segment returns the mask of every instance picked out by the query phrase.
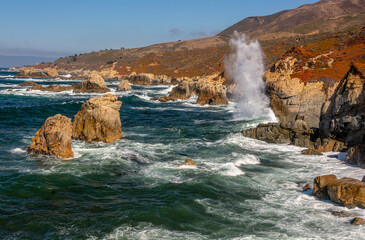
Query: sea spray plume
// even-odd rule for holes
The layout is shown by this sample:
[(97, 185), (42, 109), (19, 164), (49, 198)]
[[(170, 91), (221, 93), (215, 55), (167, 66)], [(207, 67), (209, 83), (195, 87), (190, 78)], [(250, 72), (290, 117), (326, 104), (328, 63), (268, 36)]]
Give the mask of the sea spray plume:
[(265, 85), (263, 79), (264, 71), (263, 56), (263, 52), (258, 41), (250, 41), (245, 35), (235, 31), (233, 36), (230, 41), (230, 45), (234, 51), (225, 58), (225, 70), (228, 76), (236, 85), (236, 93), (238, 98), (237, 111), (238, 117), (250, 118), (259, 117), (266, 113), (267, 115), (269, 108), (269, 100), (265, 93)]

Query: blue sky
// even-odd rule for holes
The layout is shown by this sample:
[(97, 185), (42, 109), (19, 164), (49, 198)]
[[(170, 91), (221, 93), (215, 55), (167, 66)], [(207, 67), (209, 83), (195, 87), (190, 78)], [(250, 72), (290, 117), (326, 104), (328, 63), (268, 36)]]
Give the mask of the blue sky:
[(123, 47), (127, 48), (140, 47), (162, 42), (192, 39), (214, 35), (235, 23), (249, 16), (258, 16), (271, 14), (282, 10), (295, 8), (303, 4), (316, 2), (316, 0), (256, 0), (252, 1), (240, 0), (121, 0), (9, 0), (0, 0), (0, 55), (19, 56), (56, 57), (105, 49), (117, 49)]

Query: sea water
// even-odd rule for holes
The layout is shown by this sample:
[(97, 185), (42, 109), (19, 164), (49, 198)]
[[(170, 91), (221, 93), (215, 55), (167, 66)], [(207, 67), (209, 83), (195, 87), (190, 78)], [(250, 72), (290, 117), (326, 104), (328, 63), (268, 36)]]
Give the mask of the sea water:
[[(309, 156), (301, 155), (302, 148), (287, 145), (271, 144), (243, 137), (239, 131), (270, 120), (270, 116), (265, 115), (251, 119), (236, 118), (236, 106), (234, 102), (226, 106), (201, 106), (193, 104), (197, 99), (163, 103), (149, 100), (153, 97), (166, 95), (171, 86), (132, 86), (132, 91), (123, 93), (115, 92), (117, 81), (107, 84), (123, 103), (120, 113), (122, 124), (123, 138), (113, 143), (86, 143), (82, 141), (71, 141), (75, 157), (70, 161), (61, 161), (52, 157), (25, 153), (31, 139), (47, 118), (58, 113), (73, 118), (85, 101), (100, 94), (75, 94), (71, 91), (58, 93), (35, 91), (26, 91), (27, 87), (18, 87), (19, 82), (33, 81), (43, 85), (56, 84), (70, 85), (82, 80), (75, 80), (16, 78), (14, 72), (3, 69), (0, 73), (0, 239), (364, 239), (364, 227), (349, 225), (350, 218), (339, 218), (332, 215), (331, 210), (345, 210), (342, 206), (326, 201), (318, 201), (308, 192), (302, 192), (301, 188), (319, 175), (335, 174), (339, 177), (349, 176), (361, 179), (365, 170), (344, 163), (342, 154), (330, 153), (323, 156)], [(176, 167), (187, 158), (193, 159), (198, 165), (183, 167)], [(348, 211), (364, 218), (364, 210), (355, 208)]]

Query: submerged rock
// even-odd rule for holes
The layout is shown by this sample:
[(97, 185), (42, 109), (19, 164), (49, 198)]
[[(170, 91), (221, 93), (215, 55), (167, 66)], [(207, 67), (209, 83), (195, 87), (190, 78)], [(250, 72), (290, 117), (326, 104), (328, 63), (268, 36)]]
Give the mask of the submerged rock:
[(122, 80), (117, 86), (117, 87), (116, 91), (120, 92), (125, 91), (131, 91), (132, 89), (130, 85), (128, 80)]
[(338, 203), (345, 206), (349, 208), (359, 207), (360, 208), (365, 208), (365, 183), (356, 179), (350, 178), (343, 178), (339, 179), (334, 175), (326, 175), (324, 176), (320, 176), (315, 178), (314, 182), (314, 186), (313, 195), (321, 199), (330, 199), (334, 202)]
[(88, 79), (89, 80), (83, 81), (74, 86), (74, 92), (76, 93), (80, 93), (84, 92), (89, 93), (103, 93), (110, 92), (110, 90), (107, 86), (104, 80), (100, 75), (94, 74)]
[(47, 118), (43, 126), (36, 132), (35, 137), (33, 137), (30, 145), (27, 151), (28, 153), (37, 154), (53, 155), (60, 158), (70, 158), (74, 156), (71, 147), (72, 126), (71, 119), (61, 115), (62, 114), (57, 114), (57, 115)]
[(109, 143), (113, 142), (122, 137), (122, 131), (121, 126), (120, 115), (119, 111), (122, 104), (122, 102), (118, 101), (117, 97), (110, 93), (99, 97), (95, 97), (90, 99), (82, 105), (81, 109), (75, 116), (73, 126), (73, 131), (72, 135), (74, 139), (84, 140), (88, 142), (97, 141), (101, 141)]
[(353, 216), (353, 214), (345, 211), (331, 211), (331, 214), (337, 217), (346, 218), (344, 217), (349, 217)]
[(179, 164), (178, 167), (185, 166), (189, 166), (196, 165), (196, 161), (195, 163), (192, 159), (187, 158), (183, 164)]

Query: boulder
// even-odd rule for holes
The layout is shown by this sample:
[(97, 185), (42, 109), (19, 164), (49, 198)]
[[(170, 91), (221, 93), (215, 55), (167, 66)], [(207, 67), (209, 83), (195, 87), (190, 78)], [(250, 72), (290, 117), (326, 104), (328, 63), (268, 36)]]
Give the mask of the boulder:
[(19, 86), (37, 86), (40, 85), (36, 83), (31, 81), (27, 81), (27, 82), (20, 83)]
[(226, 86), (219, 84), (209, 83), (207, 84), (202, 85), (204, 86), (199, 87), (199, 96), (197, 102), (197, 104), (204, 105), (208, 104), (211, 105), (227, 105), (228, 103), (228, 99), (226, 94), (227, 90)]
[(321, 152), (316, 149), (312, 148), (308, 148), (300, 152), (304, 155), (323, 155)]
[(100, 75), (94, 74), (90, 76), (88, 80), (84, 81), (81, 82), (74, 86), (74, 92), (76, 93), (80, 93), (84, 92), (89, 93), (103, 93), (110, 92), (110, 90), (107, 86), (104, 80)]
[(310, 190), (313, 188), (308, 184), (307, 184), (301, 189), (304, 191)]
[(347, 152), (346, 153), (345, 161), (351, 164), (356, 165), (357, 165), (362, 168), (365, 168), (365, 144), (360, 144), (356, 146), (349, 148)]
[(50, 69), (46, 74), (51, 78), (59, 78), (60, 77), (57, 70), (55, 69)]
[(196, 163), (191, 159), (187, 158), (183, 164), (179, 164), (178, 167), (185, 166), (189, 166), (196, 165)]
[(128, 76), (128, 78), (129, 82), (136, 85), (162, 85), (160, 84), (168, 85), (172, 84), (172, 80), (166, 76), (164, 75), (156, 75), (148, 73), (144, 73), (138, 74), (134, 73)]
[(73, 89), (73, 87), (71, 86), (66, 86), (64, 87), (57, 84), (52, 84), (48, 86), (44, 87), (41, 85), (37, 84), (32, 87), (31, 90), (38, 90), (43, 91), (56, 92), (69, 91)]
[(117, 86), (117, 87), (116, 91), (120, 92), (125, 91), (131, 91), (132, 89), (130, 85), (128, 80), (122, 80)]
[(81, 110), (75, 115), (74, 120), (73, 127), (73, 131), (72, 135), (74, 139), (84, 140), (88, 142), (97, 141), (102, 141), (108, 143), (114, 142), (122, 137), (122, 131), (121, 126), (120, 115), (119, 111), (122, 104), (122, 102), (118, 101), (117, 97), (110, 93), (99, 97), (95, 97), (90, 99), (82, 105)]
[(327, 187), (329, 183), (334, 181), (338, 179), (337, 178), (335, 175), (325, 175), (323, 176), (319, 176), (314, 179), (314, 187), (312, 195), (313, 195), (320, 199), (326, 200), (330, 199), (330, 197), (327, 192)]
[(339, 179), (334, 175), (326, 175), (314, 178), (314, 186), (313, 195), (320, 199), (331, 200), (344, 206), (348, 208), (355, 208), (353, 207), (365, 208), (365, 182), (360, 181), (356, 179), (350, 178), (343, 178)]
[(33, 138), (27, 152), (34, 154), (38, 154), (53, 155), (60, 158), (64, 158), (64, 159), (73, 157), (73, 153), (71, 147), (72, 126), (71, 119), (58, 114), (54, 116), (47, 118), (43, 126), (38, 130)]
[(353, 225), (363, 225), (365, 224), (365, 220), (363, 218), (359, 217), (356, 217), (349, 222)]

